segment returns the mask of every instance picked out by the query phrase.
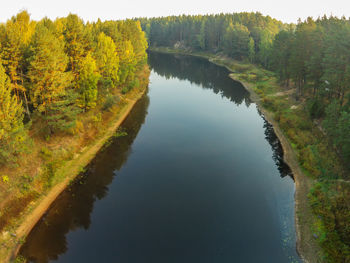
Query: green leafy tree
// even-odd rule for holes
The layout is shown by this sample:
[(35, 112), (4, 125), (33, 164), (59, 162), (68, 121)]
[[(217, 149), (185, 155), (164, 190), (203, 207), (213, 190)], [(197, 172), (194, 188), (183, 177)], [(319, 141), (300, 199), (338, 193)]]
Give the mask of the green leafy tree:
[(133, 46), (134, 58), (136, 64), (141, 66), (145, 64), (147, 61), (147, 53), (145, 52), (148, 47), (148, 43), (145, 34), (142, 30), (140, 22), (138, 21), (126, 20), (125, 25), (127, 28), (126, 33), (127, 31), (128, 38), (131, 42)]
[(118, 83), (119, 75), (118, 77), (119, 63), (119, 59), (113, 39), (110, 36), (106, 36), (103, 32), (99, 34), (98, 39), (97, 46), (95, 50), (94, 56), (96, 59), (96, 64), (103, 79), (106, 80), (111, 80), (115, 85)]
[(23, 124), (23, 108), (21, 104), (18, 100), (16, 96), (12, 94), (12, 87), (3, 67), (0, 62), (0, 163), (4, 164), (8, 161), (14, 158), (14, 156), (22, 151), (24, 144), (23, 142), (25, 141), (27, 136)]
[(253, 38), (251, 37), (249, 38), (248, 49), (248, 56), (249, 60), (251, 63), (254, 62), (255, 58), (255, 43)]
[(133, 81), (136, 67), (135, 68), (136, 64), (135, 56), (133, 48), (133, 46), (130, 40), (125, 40), (127, 41), (119, 41), (117, 44), (117, 50), (119, 58), (120, 65), (119, 72), (119, 82), (121, 85)]
[(1, 55), (2, 62), (9, 77), (11, 85), (13, 86), (14, 91), (19, 99), (23, 101), (26, 108), (26, 112), (29, 117), (30, 115), (27, 96), (27, 91), (24, 85), (25, 79), (25, 73), (26, 59), (25, 55), (27, 47), (29, 43), (35, 27), (35, 23), (30, 21), (30, 16), (27, 11), (22, 11), (15, 16), (8, 20), (5, 26), (3, 34)]
[(96, 62), (90, 53), (84, 58), (83, 58), (79, 66), (79, 77), (78, 84), (80, 96), (79, 101), (79, 105), (86, 110), (93, 108), (96, 106), (97, 97), (98, 93), (97, 84), (100, 78), (100, 76), (97, 70)]

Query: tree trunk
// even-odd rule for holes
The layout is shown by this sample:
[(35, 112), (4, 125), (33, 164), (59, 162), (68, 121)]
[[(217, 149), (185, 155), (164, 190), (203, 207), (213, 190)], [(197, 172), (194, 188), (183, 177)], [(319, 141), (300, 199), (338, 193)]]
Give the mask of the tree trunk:
[(30, 111), (29, 110), (28, 103), (27, 99), (26, 92), (23, 92), (24, 98), (25, 100), (26, 112), (28, 116), (29, 120), (31, 120)]

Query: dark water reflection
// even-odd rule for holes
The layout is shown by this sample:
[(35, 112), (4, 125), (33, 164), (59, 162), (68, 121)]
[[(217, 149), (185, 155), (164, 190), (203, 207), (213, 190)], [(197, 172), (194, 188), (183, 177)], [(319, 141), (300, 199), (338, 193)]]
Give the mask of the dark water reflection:
[[(286, 176), (287, 176), (291, 177), (294, 181), (294, 178), (291, 170), (289, 166), (284, 162), (283, 157), (283, 149), (281, 144), (279, 140), (274, 131), (273, 126), (264, 119), (265, 121), (264, 127), (265, 129), (265, 137), (267, 141), (268, 141), (272, 148), (273, 154), (272, 158), (273, 158), (282, 178)], [(264, 118), (263, 115), (262, 118)]]
[(151, 53), (148, 61), (152, 69), (151, 82), (148, 94), (139, 102), (123, 124), (128, 136), (114, 139), (110, 145), (100, 152), (84, 174), (66, 191), (56, 201), (28, 237), (21, 251), (31, 262), (118, 262), (122, 263), (155, 262), (299, 262), (295, 249), (294, 208), (294, 185), (289, 168), (283, 161), (281, 146), (271, 126), (264, 120), (242, 85), (231, 80), (226, 69), (197, 58)]
[[(105, 197), (108, 193), (108, 188), (116, 174), (121, 168), (126, 161), (131, 151), (131, 146), (145, 120), (149, 103), (149, 98), (147, 95), (137, 102), (137, 103), (130, 114), (123, 123), (123, 129), (128, 132), (128, 136), (113, 139), (110, 143), (104, 147), (89, 165), (84, 173), (65, 191), (60, 196), (53, 204), (50, 209), (33, 230), (29, 236), (21, 252), (34, 262), (47, 262), (58, 259), (58, 256), (65, 253), (68, 248), (66, 236), (69, 232), (80, 228), (89, 229), (91, 222), (91, 214), (93, 210), (95, 201)], [(74, 262), (80, 262), (79, 260)]]
[(180, 80), (188, 80), (192, 84), (200, 85), (203, 89), (211, 89), (215, 94), (219, 94), (238, 105), (244, 101), (248, 107), (250, 104), (249, 92), (239, 83), (234, 81), (228, 77), (230, 72), (225, 67), (219, 67), (203, 58), (195, 58), (188, 56), (175, 55), (152, 52), (149, 58), (149, 64), (154, 71), (158, 74), (168, 79), (171, 78), (176, 78)]

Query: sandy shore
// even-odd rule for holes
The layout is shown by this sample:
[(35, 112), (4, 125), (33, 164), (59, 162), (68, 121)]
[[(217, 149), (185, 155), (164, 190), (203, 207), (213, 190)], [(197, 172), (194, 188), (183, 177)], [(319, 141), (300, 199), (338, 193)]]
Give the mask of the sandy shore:
[(118, 128), (123, 122), (131, 111), (138, 100), (143, 96), (147, 89), (146, 89), (134, 100), (127, 99), (128, 104), (122, 109), (114, 123), (110, 126), (102, 137), (96, 140), (94, 144), (83, 152), (77, 157), (71, 161), (67, 162), (66, 166), (61, 168), (64, 174), (64, 180), (53, 187), (48, 194), (36, 201), (33, 210), (24, 215), (24, 220), (15, 230), (15, 238), (12, 238), (7, 245), (7, 251), (0, 254), (4, 255), (0, 262), (9, 262), (15, 258), (23, 242), (21, 242), (29, 233), (55, 200), (80, 173), (82, 168), (89, 164), (94, 157), (107, 141), (107, 140), (113, 136)]

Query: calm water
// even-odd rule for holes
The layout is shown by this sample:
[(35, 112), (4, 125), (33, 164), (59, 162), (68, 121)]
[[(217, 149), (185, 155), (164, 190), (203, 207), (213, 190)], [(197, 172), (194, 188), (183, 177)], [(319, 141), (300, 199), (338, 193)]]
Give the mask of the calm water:
[(32, 262), (62, 262), (169, 263), (274, 262), (299, 262), (295, 249), (294, 208), (294, 185), (289, 169), (282, 161), (281, 148), (271, 126), (264, 120), (242, 85), (231, 80), (226, 69), (197, 58), (151, 53), (149, 59), (152, 70), (150, 87), (147, 96), (140, 100), (122, 126), (129, 135), (114, 140), (102, 150), (75, 184), (61, 195), (31, 233), (21, 251)]

